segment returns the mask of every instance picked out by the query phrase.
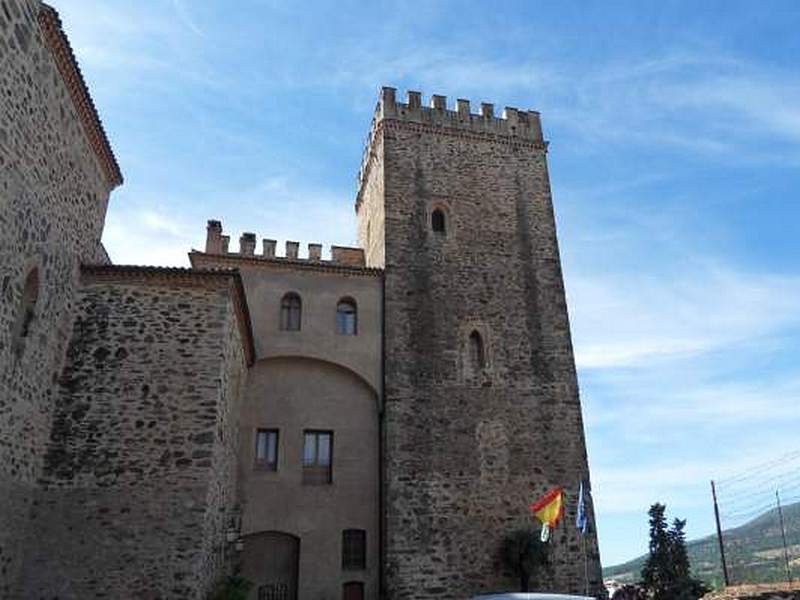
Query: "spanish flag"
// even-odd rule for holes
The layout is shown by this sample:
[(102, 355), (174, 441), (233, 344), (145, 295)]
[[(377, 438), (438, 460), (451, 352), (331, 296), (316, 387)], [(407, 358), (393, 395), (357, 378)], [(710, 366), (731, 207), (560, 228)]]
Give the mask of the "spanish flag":
[(528, 507), (535, 518), (542, 522), (542, 531), (541, 538), (544, 543), (549, 539), (550, 529), (555, 528), (563, 515), (563, 491), (561, 487), (556, 487), (547, 492), (539, 499)]

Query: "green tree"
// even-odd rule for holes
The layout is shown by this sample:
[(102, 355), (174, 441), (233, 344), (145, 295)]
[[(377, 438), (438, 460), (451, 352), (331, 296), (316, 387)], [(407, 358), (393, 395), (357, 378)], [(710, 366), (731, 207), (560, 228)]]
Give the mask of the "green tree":
[(669, 540), (667, 524), (665, 516), (666, 506), (656, 502), (648, 511), (650, 531), (649, 555), (642, 570), (642, 585), (655, 600), (666, 600), (666, 592), (671, 575), (671, 569), (669, 551)]
[(527, 592), (532, 578), (535, 582), (539, 570), (549, 564), (549, 556), (548, 545), (540, 539), (540, 531), (528, 527), (528, 529), (519, 529), (511, 533), (504, 538), (502, 546), (502, 559), (505, 566), (519, 578), (520, 592)]
[(685, 530), (686, 520), (675, 519), (671, 528), (668, 528), (665, 515), (666, 506), (657, 502), (649, 509), (650, 534), (649, 555), (641, 573), (642, 577), (641, 585), (647, 590), (649, 597), (655, 600), (696, 600), (709, 591), (701, 581), (692, 577), (685, 541)]

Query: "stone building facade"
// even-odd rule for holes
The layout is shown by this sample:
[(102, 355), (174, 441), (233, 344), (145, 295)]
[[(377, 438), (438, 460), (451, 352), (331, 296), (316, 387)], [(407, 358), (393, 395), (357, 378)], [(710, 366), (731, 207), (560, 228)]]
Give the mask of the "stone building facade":
[[(240, 458), (239, 469), (243, 574), (257, 585), (252, 594), (286, 588), (288, 598), (338, 598), (346, 585), (363, 588), (363, 598), (379, 598), (379, 533), (380, 495), (379, 417), (381, 410), (382, 271), (365, 268), (362, 250), (334, 247), (331, 261), (321, 261), (318, 245), (309, 245), (310, 259), (299, 259), (295, 242), (287, 242), (287, 256), (276, 258), (273, 241), (265, 240), (266, 254), (254, 255), (251, 235), (241, 236), (239, 253), (221, 253), (222, 224), (212, 220), (208, 228), (205, 252), (190, 253), (193, 269), (236, 269), (241, 274), (251, 315), (255, 346), (255, 362), (248, 372), (248, 383), (240, 415)], [(313, 432), (329, 432), (331, 444), (330, 476), (321, 481), (309, 478), (317, 467), (305, 464), (306, 439)], [(274, 459), (265, 464), (258, 455), (258, 433), (275, 435)], [(363, 556), (350, 562), (344, 551), (345, 536), (357, 536)], [(286, 299), (297, 300), (296, 321), (287, 321)], [(339, 308), (353, 308), (346, 322)]]
[(302, 257), (295, 241), (278, 257), (275, 242), (244, 233), (234, 253), (219, 221), (209, 221), (204, 249), (190, 252), (191, 269), (112, 265), (100, 242), (111, 192), (123, 179), (56, 12), (38, 0), (0, 0), (0, 598), (206, 598), (223, 576), (237, 571), (253, 583), (252, 599), (458, 598), (515, 588), (517, 580), (501, 566), (498, 549), (506, 532), (531, 523), (527, 504), (556, 484), (568, 490), (566, 515), (552, 542), (553, 563), (540, 585), (552, 591), (582, 592), (587, 567), (592, 594), (602, 595), (595, 529), (580, 539), (572, 526), (578, 481), (590, 481), (539, 114), (509, 109), (499, 118), (486, 103), (476, 115), (464, 99), (451, 111), (441, 95), (424, 107), (418, 92), (399, 103), (392, 88), (382, 89), (361, 168), (356, 202), (359, 248), (333, 247), (327, 260), (316, 243)]
[[(507, 108), (499, 119), (490, 104), (482, 104), (480, 114), (472, 114), (468, 100), (458, 100), (456, 111), (446, 109), (446, 97), (433, 95), (430, 106), (423, 106), (419, 93), (409, 91), (406, 103), (397, 102), (393, 88), (382, 88), (362, 166), (356, 208), (367, 265), (384, 269), (384, 502), (386, 587), (394, 598), (452, 598), (513, 587), (502, 568), (497, 550), (507, 532), (530, 523), (526, 505), (554, 485), (573, 491), (566, 519), (574, 521), (574, 490), (589, 477), (577, 383), (546, 163), (546, 149), (538, 113)], [(575, 592), (584, 590), (584, 564), (578, 531), (568, 526), (556, 530), (550, 589)], [(587, 536), (592, 591), (602, 588), (595, 535)]]

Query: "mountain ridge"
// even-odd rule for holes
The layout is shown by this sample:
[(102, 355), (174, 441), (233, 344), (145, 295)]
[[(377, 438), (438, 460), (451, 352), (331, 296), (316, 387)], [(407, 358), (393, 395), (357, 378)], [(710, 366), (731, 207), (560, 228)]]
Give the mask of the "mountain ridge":
[[(783, 544), (777, 508), (774, 508), (737, 527), (724, 530), (725, 552), (731, 583), (768, 583), (786, 580), (786, 567), (783, 550)], [(693, 574), (715, 588), (721, 587), (723, 579), (717, 536), (714, 534), (689, 541), (686, 545)], [(782, 507), (790, 564), (790, 571), (793, 578), (800, 578), (800, 501)], [(648, 555), (644, 554), (626, 562), (603, 568), (603, 579), (611, 578), (624, 583), (634, 583), (640, 579), (640, 574)]]

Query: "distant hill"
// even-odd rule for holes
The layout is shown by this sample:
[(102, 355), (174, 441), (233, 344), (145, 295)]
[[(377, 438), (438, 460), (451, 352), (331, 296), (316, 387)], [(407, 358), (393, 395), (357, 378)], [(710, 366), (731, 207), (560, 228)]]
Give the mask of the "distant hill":
[[(763, 583), (786, 580), (786, 575), (781, 534), (777, 509), (773, 509), (738, 527), (723, 532), (729, 574), (733, 582)], [(722, 574), (717, 537), (713, 535), (686, 543), (693, 573), (715, 588), (721, 586)], [(800, 502), (782, 507), (789, 551), (790, 565), (793, 578), (800, 578)], [(643, 555), (625, 563), (603, 569), (603, 577), (631, 583), (638, 580), (647, 555)]]

